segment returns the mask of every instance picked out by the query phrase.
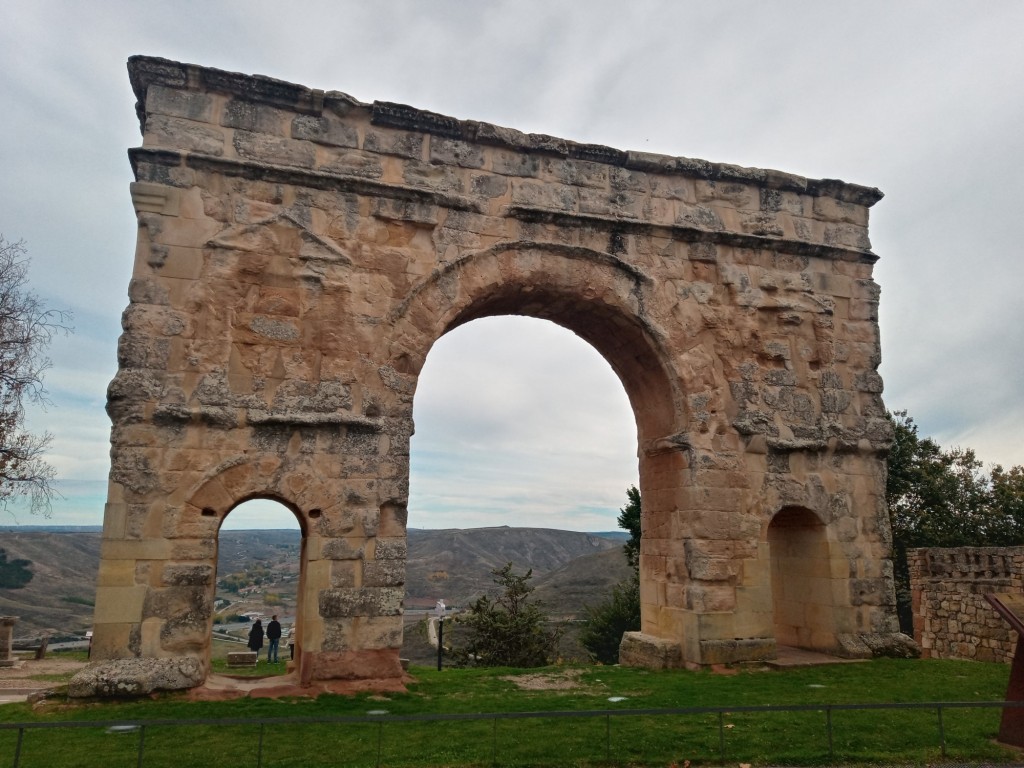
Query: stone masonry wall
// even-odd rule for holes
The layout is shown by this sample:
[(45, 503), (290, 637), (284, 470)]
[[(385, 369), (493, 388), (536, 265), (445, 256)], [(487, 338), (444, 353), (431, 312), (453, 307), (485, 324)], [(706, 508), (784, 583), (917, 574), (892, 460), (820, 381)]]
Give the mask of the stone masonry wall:
[(985, 661), (1008, 662), (1012, 660), (1018, 637), (984, 598), (985, 593), (1024, 593), (1024, 547), (1001, 548), (965, 547), (961, 548), (921, 548), (908, 551), (914, 621), (914, 637), (921, 647), (923, 656), (934, 658), (959, 658)]
[(866, 653), (862, 638), (896, 633), (883, 467), (892, 433), (881, 398), (878, 302), (867, 218), (879, 190), (838, 181), (583, 144), (278, 81), (139, 56), (129, 62), (143, 144), (129, 151), (139, 235), (115, 377), (107, 393), (113, 449), (93, 645), (96, 658), (208, 656), (217, 530), (235, 505), (253, 497), (276, 499), (293, 511), (305, 535), (295, 649), (304, 680), (400, 675), (412, 405), (420, 371), (435, 340), (459, 325), (485, 316), (519, 314), (557, 322), (591, 344), (618, 374), (636, 417), (643, 532), (641, 563), (642, 636), (633, 645), (663, 651), (667, 664), (706, 664), (766, 657), (776, 649), (769, 525), (782, 510), (814, 529), (815, 570), (777, 575), (791, 593), (808, 595), (790, 610), (795, 636), (811, 647)]

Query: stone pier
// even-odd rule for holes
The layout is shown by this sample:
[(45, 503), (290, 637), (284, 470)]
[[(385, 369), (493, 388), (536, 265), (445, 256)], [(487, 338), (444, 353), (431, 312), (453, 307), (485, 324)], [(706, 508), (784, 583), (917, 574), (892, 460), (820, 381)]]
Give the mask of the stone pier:
[(13, 650), (13, 628), (17, 622), (19, 617), (11, 616), (0, 616), (0, 667), (14, 667), (19, 665), (20, 663)]

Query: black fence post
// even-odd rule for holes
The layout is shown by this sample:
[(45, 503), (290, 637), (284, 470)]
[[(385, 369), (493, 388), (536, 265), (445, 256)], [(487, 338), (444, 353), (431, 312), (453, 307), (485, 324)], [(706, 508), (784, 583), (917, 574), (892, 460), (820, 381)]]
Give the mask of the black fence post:
[(944, 733), (944, 729), (942, 711), (942, 707), (940, 703), (937, 707), (937, 714), (939, 734), (940, 739), (941, 755), (944, 759), (946, 756), (946, 745)]
[(442, 671), (443, 645), (443, 634), (444, 616), (439, 616), (438, 621), (437, 638), (438, 642), (437, 659), (437, 670), (438, 672)]
[(144, 750), (145, 730), (145, 726), (143, 723), (140, 727), (140, 734), (138, 748), (137, 768), (142, 768), (143, 764)]
[(833, 734), (832, 717), (832, 710), (831, 706), (827, 706), (826, 710), (829, 753), (830, 760), (834, 758)]
[(725, 750), (724, 727), (724, 712), (719, 711), (718, 715), (719, 722), (720, 762), (724, 764), (725, 760)]
[(20, 760), (20, 756), (24, 731), (24, 727), (18, 729), (18, 733), (14, 757), (13, 768), (19, 768)]
[(610, 763), (611, 742), (610, 735), (610, 715), (606, 713), (606, 761)]

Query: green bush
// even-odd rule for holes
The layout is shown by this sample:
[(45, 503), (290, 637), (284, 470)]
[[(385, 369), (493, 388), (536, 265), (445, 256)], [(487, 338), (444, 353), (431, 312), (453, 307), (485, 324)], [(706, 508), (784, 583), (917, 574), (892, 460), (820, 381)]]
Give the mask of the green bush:
[(0, 548), (0, 589), (19, 589), (25, 587), (33, 577), (33, 573), (28, 569), (32, 562), (25, 559), (8, 560), (6, 551)]
[(477, 600), (466, 613), (458, 614), (455, 621), (467, 630), (468, 644), (454, 650), (453, 657), (458, 665), (529, 667), (545, 666), (556, 657), (560, 630), (549, 631), (544, 628), (549, 618), (538, 604), (530, 601), (529, 596), (534, 588), (527, 583), (532, 576), (532, 569), (524, 575), (515, 575), (510, 562), (502, 568), (492, 571), (495, 583), (504, 589), (493, 601), (485, 595)]
[(596, 606), (587, 606), (586, 613), (585, 626), (579, 640), (594, 660), (603, 664), (616, 664), (619, 660), (619, 648), (623, 634), (628, 631), (638, 631), (640, 627), (640, 606), (639, 579), (635, 575), (612, 588), (612, 594), (608, 600)]

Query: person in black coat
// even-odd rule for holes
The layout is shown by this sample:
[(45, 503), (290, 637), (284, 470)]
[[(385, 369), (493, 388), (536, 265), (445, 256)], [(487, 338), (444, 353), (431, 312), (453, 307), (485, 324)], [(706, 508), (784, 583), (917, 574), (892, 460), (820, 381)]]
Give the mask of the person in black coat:
[(248, 636), (248, 648), (252, 651), (258, 653), (263, 646), (264, 632), (262, 625), (261, 620), (257, 619), (253, 625)]
[(277, 615), (273, 615), (266, 629), (266, 637), (268, 641), (268, 654), (267, 659), (268, 663), (278, 663), (278, 657), (279, 643), (282, 633), (282, 629), (280, 624), (277, 620)]

